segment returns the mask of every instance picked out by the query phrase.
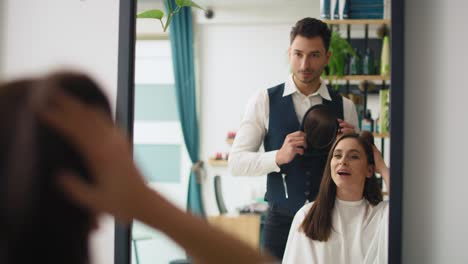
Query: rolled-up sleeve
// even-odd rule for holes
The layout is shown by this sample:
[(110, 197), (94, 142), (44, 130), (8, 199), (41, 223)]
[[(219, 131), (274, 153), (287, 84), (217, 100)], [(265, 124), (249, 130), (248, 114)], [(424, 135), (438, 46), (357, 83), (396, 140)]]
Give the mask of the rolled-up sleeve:
[(271, 172), (280, 170), (276, 163), (276, 155), (277, 151), (264, 152), (260, 151), (265, 136), (267, 132), (267, 125), (269, 114), (269, 98), (266, 90), (263, 90), (252, 97), (248, 103), (242, 120), (233, 143), (229, 157), (228, 164), (230, 173), (235, 176), (258, 176), (267, 174)]

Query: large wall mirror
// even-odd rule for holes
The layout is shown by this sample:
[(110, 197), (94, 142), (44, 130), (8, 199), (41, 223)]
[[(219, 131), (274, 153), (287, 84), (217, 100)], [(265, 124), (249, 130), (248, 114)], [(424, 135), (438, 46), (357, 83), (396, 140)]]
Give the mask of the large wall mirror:
[[(257, 1), (197, 0), (198, 4), (213, 11), (211, 16), (198, 9), (192, 10), (194, 84), (196, 88), (195, 96), (199, 136), (198, 158), (203, 161), (203, 168), (198, 178), (200, 185), (200, 213), (212, 224), (224, 229), (255, 247), (260, 248), (266, 207), (264, 196), (267, 186), (267, 176), (231, 176), (226, 160), (249, 101), (258, 92), (284, 82), (291, 72), (288, 58), (289, 32), (296, 21), (305, 17), (320, 18), (323, 9), (319, 0), (274, 1), (268, 0)], [(180, 95), (176, 92), (172, 53), (174, 52), (169, 33), (163, 31), (158, 21), (136, 19), (136, 14), (149, 9), (164, 9), (163, 0), (121, 1), (121, 22), (119, 64), (118, 120), (128, 131), (133, 140), (135, 160), (152, 187), (182, 209), (187, 207), (189, 183), (193, 163), (184, 138), (184, 123), (179, 114), (178, 104)], [(388, 253), (389, 263), (399, 263), (401, 256), (401, 193), (403, 113), (403, 4), (401, 0), (380, 1), (391, 8), (383, 19), (341, 20), (326, 21), (333, 32), (339, 32), (343, 39), (348, 41), (360, 57), (354, 59), (345, 70), (345, 75), (334, 81), (324, 78), (334, 89), (354, 102), (359, 114), (358, 124), (361, 130), (373, 130), (375, 145), (382, 151), (384, 159), (391, 170), (391, 193), (382, 182), (383, 200), (390, 200), (390, 214)], [(187, 258), (184, 251), (163, 234), (135, 221), (131, 227), (116, 226), (116, 263), (169, 263)], [(389, 55), (385, 63), (391, 64), (391, 73), (381, 75), (381, 57)], [(388, 29), (389, 42), (383, 38), (384, 27)]]

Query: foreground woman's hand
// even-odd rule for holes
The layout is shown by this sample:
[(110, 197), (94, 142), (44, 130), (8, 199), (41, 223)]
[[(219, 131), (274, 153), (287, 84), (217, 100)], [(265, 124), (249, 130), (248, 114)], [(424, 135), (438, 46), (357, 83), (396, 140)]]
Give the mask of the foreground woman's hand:
[(146, 187), (143, 179), (134, 165), (129, 143), (123, 135), (113, 124), (110, 116), (90, 106), (84, 105), (70, 97), (60, 93), (53, 96), (50, 100), (48, 106), (40, 110), (40, 116), (50, 125), (66, 136), (82, 155), (86, 162), (93, 176), (93, 183), (89, 183), (67, 171), (63, 171), (59, 177), (59, 182), (64, 188), (72, 199), (84, 206), (99, 212), (106, 212), (115, 216), (119, 221), (129, 222), (137, 214), (134, 210), (138, 195), (145, 191)]

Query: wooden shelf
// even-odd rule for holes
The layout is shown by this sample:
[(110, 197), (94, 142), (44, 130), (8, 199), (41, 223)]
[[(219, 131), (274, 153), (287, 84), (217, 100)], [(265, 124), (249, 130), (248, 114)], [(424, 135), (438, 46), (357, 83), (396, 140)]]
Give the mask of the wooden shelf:
[(325, 79), (330, 80), (336, 80), (355, 81), (388, 81), (390, 80), (389, 76), (383, 75), (346, 75), (344, 76), (339, 76), (341, 77), (335, 76), (325, 76)]
[(384, 133), (376, 133), (374, 132), (373, 134), (374, 138), (389, 138), (389, 134), (388, 132)]
[(228, 166), (228, 161), (226, 160), (218, 160), (210, 158), (208, 161), (208, 164), (212, 165), (210, 166), (224, 167)]
[(388, 19), (333, 19), (335, 20), (324, 19), (323, 22), (332, 25), (367, 25), (365, 24), (372, 25), (381, 25), (385, 24), (386, 25), (390, 25), (392, 20)]

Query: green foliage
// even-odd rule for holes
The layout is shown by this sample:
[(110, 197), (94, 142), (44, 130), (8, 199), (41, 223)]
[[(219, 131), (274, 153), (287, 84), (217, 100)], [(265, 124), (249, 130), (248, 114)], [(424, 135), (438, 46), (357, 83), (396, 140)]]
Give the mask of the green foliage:
[(204, 10), (205, 9), (201, 7), (194, 2), (190, 0), (176, 0), (176, 4), (180, 7), (192, 7)]
[(156, 9), (148, 10), (141, 13), (137, 15), (137, 18), (148, 19), (156, 19), (160, 21), (162, 27), (164, 32), (166, 32), (172, 20), (174, 14), (178, 13), (183, 7), (192, 7), (204, 10), (204, 9), (193, 1), (191, 0), (175, 0), (177, 7), (176, 5), (175, 9), (172, 7), (171, 0), (165, 0), (165, 2), (168, 8), (168, 14), (166, 18), (166, 22), (164, 23), (163, 21), (164, 13), (162, 10)]
[[(345, 75), (345, 67), (349, 56), (356, 56), (356, 53), (347, 40), (342, 38), (339, 32), (333, 31), (331, 37), (330, 46), (329, 50), (331, 53), (331, 57), (328, 66), (329, 70), (328, 74), (329, 76), (340, 77)], [(331, 79), (332, 83), (335, 80)], [(335, 86), (337, 86), (337, 82)]]
[(137, 18), (148, 18), (157, 19), (161, 20), (164, 16), (164, 12), (160, 10), (156, 9), (151, 10), (145, 11), (137, 15)]

